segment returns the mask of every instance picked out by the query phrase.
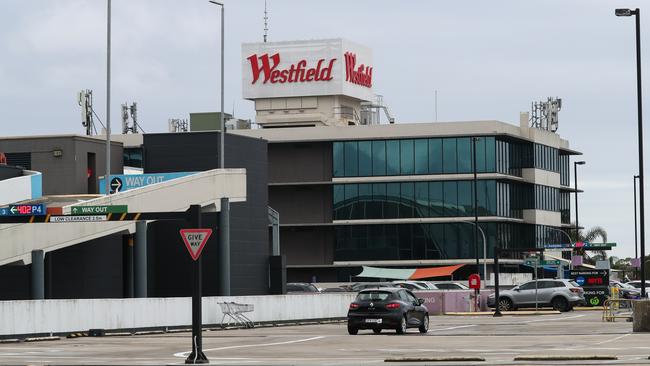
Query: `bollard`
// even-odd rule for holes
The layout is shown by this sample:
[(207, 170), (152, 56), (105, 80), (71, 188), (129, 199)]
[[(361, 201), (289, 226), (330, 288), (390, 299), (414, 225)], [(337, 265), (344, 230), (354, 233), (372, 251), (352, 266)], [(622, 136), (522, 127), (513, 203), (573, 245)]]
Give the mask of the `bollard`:
[(650, 299), (641, 299), (633, 302), (633, 332), (650, 332)]

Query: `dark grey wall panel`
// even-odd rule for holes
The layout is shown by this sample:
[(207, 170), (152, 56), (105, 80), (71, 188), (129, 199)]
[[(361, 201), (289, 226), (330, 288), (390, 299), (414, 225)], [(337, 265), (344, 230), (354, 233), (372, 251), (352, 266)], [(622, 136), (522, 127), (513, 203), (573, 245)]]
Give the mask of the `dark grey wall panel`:
[(314, 182), (331, 181), (332, 171), (332, 142), (310, 142), (308, 143), (278, 143), (269, 145), (269, 182), (274, 183), (297, 182)]
[[(226, 135), (225, 152), (226, 168), (245, 168), (247, 173), (247, 202), (231, 203), (231, 291), (233, 295), (254, 294), (268, 294), (268, 260), (270, 253), (268, 234), (268, 220), (267, 216), (268, 196), (267, 186), (268, 178), (267, 153), (267, 144), (265, 140), (256, 139), (233, 135)], [(144, 134), (145, 173), (157, 173), (181, 171), (201, 171), (218, 168), (219, 132), (195, 132), (197, 133), (157, 134)], [(178, 254), (177, 248), (169, 249), (167, 244), (161, 244), (167, 234), (165, 230), (156, 226), (151, 236), (156, 237), (155, 260), (164, 262)], [(162, 289), (161, 278), (170, 274), (157, 272), (153, 289)], [(214, 264), (207, 264), (216, 266), (216, 256)], [(212, 259), (205, 259), (211, 263)], [(151, 237), (149, 241), (151, 247)]]
[(321, 226), (315, 227), (311, 226), (309, 227), (282, 227), (280, 235), (281, 239), (281, 254), (285, 255), (287, 265), (306, 265), (331, 264), (334, 259), (334, 240), (333, 227), (329, 226)]
[(299, 223), (332, 223), (332, 185), (303, 185), (293, 186), (269, 186), (269, 205), (279, 212), (280, 216), (280, 221), (282, 225)]

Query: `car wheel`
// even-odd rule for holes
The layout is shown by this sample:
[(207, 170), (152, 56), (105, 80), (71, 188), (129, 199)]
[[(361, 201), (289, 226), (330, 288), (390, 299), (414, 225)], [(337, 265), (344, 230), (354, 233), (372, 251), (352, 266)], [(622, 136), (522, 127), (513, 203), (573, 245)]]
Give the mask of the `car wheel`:
[(557, 310), (561, 312), (566, 312), (570, 310), (570, 307), (567, 300), (565, 298), (561, 297), (557, 297), (553, 299), (552, 298), (551, 304), (554, 309)]
[(402, 317), (400, 324), (396, 329), (396, 333), (399, 334), (403, 334), (405, 333), (407, 328), (406, 317)]
[(380, 334), (382, 330), (381, 328), (374, 328), (373, 331), (375, 334)]
[(428, 314), (425, 314), (422, 324), (419, 328), (419, 332), (422, 333), (427, 333), (429, 328), (429, 318)]
[(510, 311), (514, 309), (512, 300), (506, 297), (501, 297), (498, 302), (499, 310), (504, 311)]
[(348, 328), (348, 333), (351, 335), (356, 335), (358, 333), (358, 329), (355, 327), (348, 325), (347, 330)]

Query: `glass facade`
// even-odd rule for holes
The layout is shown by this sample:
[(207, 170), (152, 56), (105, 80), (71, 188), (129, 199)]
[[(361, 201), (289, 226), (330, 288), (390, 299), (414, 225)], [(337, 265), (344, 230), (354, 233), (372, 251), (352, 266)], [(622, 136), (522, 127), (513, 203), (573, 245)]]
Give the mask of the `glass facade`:
[(559, 157), (560, 179), (560, 184), (563, 186), (567, 186), (567, 188), (570, 184), (570, 162), (569, 155), (560, 155)]
[[(470, 137), (453, 138), (410, 139), (394, 140), (354, 141), (333, 142), (333, 177), (340, 177), (384, 176), (473, 173), (473, 158), (472, 141)], [(477, 152), (476, 156), (477, 172), (496, 172), (496, 144), (495, 137), (482, 137), (476, 142)]]
[[(470, 222), (474, 214), (474, 199), (478, 200), (477, 215), (523, 219), (523, 210), (532, 209), (560, 212), (562, 223), (569, 223), (569, 192), (562, 192), (558, 188), (503, 179), (478, 180), (475, 193), (474, 180), (455, 180), (374, 182), (333, 184), (333, 220), (403, 219), (467, 217)], [(472, 137), (446, 137), (442, 138), (403, 139), (333, 142), (333, 177), (402, 176), (452, 174), (470, 174), (474, 171)], [(335, 226), (335, 260), (398, 260), (474, 258), (474, 228), (472, 222), (422, 223), (385, 223), (380, 221), (372, 224), (339, 224)], [(489, 137), (481, 137), (476, 143), (476, 170), (481, 173), (498, 173), (521, 177), (523, 168), (536, 168), (560, 174), (561, 185), (569, 186), (569, 156), (552, 147), (507, 137)], [(517, 223), (488, 222), (479, 224), (486, 236), (489, 257), (493, 256), (492, 250), (497, 243), (503, 248), (540, 247), (547, 243), (561, 243), (566, 240), (557, 228), (540, 225)], [(479, 234), (479, 253), (483, 256), (482, 238)]]
[[(474, 192), (473, 181), (466, 180), (462, 181), (440, 181), (350, 184), (337, 184), (333, 186), (334, 220), (379, 219), (445, 217), (474, 216)], [(478, 180), (477, 184), (478, 196), (478, 216), (497, 216), (497, 199), (496, 180)]]

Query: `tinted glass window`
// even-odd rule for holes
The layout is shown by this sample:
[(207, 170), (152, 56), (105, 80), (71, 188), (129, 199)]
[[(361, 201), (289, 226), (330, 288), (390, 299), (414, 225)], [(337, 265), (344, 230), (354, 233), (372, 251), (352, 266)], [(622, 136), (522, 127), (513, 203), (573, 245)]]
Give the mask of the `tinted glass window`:
[(407, 297), (406, 291), (402, 290), (401, 289), (398, 293), (400, 299), (406, 302), (409, 302), (408, 295)]
[(339, 177), (344, 176), (344, 144), (341, 142), (333, 142), (333, 173), (334, 177)]
[(415, 174), (427, 174), (429, 169), (428, 162), (428, 140), (423, 139), (419, 139), (414, 141), (415, 157)]
[(522, 290), (526, 290), (535, 289), (536, 287), (536, 282), (534, 281), (532, 282), (531, 282), (524, 284), (519, 287), (521, 291)]
[(443, 141), (443, 173), (457, 173), (457, 165), (456, 142), (456, 138), (444, 138)]
[(407, 296), (409, 302), (415, 302), (417, 301), (417, 297), (413, 294), (410, 292), (408, 291), (406, 292)]
[(357, 145), (358, 145), (356, 141), (349, 141), (344, 143), (345, 167), (345, 176), (358, 176), (358, 160)]
[(386, 142), (386, 160), (387, 162), (386, 175), (399, 175), (400, 171), (400, 144), (398, 140), (391, 140)]
[(445, 216), (458, 216), (458, 201), (457, 182), (444, 182), (444, 198)]
[(443, 289), (452, 290), (462, 289), (461, 287), (456, 284), (446, 284), (442, 283), (444, 284), (436, 284), (436, 285), (439, 289)]
[(443, 182), (429, 182), (429, 197), (430, 213), (432, 217), (440, 217), (444, 215), (444, 207), (443, 186)]
[(358, 176), (372, 176), (372, 146), (370, 141), (360, 141), (358, 144), (358, 157), (359, 171)]
[(413, 140), (400, 140), (400, 147), (401, 175), (409, 175), (414, 174), (414, 144)]
[(555, 288), (560, 287), (560, 288), (562, 287), (566, 287), (566, 284), (565, 286), (564, 282), (559, 281), (555, 281), (554, 280), (552, 288), (553, 287), (557, 287)]
[[(470, 138), (457, 138), (457, 157), (458, 173), (466, 173), (473, 172), (473, 164), (472, 143)], [(478, 160), (478, 154), (477, 157)]]
[(358, 294), (356, 300), (359, 301), (381, 301), (389, 299), (391, 297), (391, 293), (390, 292), (380, 291), (368, 291), (366, 292), (362, 292)]
[(372, 174), (376, 176), (381, 176), (386, 175), (386, 145), (385, 141), (372, 141), (372, 164), (373, 162)]
[(437, 174), (442, 173), (442, 140), (440, 139), (429, 139), (429, 173), (433, 174)]

